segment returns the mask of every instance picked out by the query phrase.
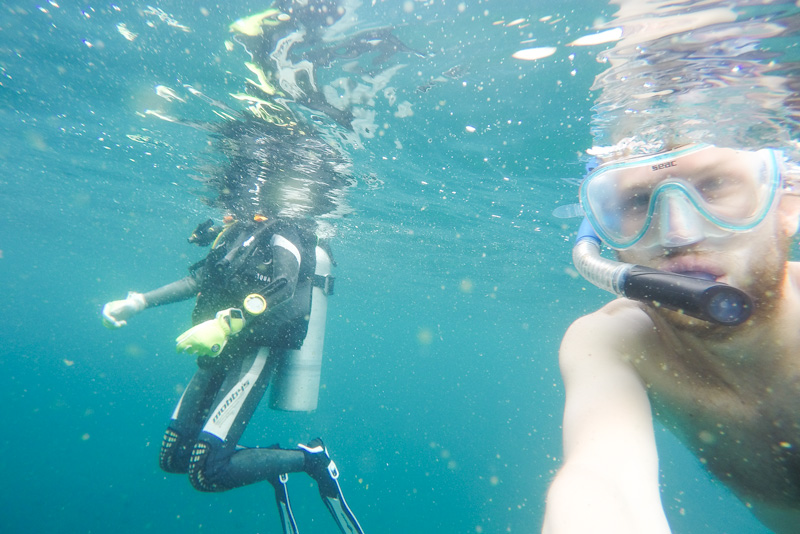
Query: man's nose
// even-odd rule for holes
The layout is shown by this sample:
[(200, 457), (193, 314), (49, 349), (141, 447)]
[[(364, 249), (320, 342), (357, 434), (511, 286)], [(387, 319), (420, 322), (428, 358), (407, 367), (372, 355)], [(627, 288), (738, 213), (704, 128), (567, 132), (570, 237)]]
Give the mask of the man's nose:
[(667, 248), (688, 246), (704, 239), (703, 224), (702, 218), (695, 207), (683, 192), (676, 190), (663, 191), (660, 196), (658, 209), (659, 239), (662, 246)]

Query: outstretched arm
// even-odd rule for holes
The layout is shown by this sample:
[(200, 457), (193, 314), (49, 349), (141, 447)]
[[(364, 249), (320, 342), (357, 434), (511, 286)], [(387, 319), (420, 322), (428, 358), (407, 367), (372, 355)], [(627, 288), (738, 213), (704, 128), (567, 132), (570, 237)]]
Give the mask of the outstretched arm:
[(126, 325), (129, 318), (147, 308), (180, 301), (196, 296), (199, 285), (195, 275), (190, 275), (178, 281), (166, 285), (144, 294), (129, 292), (126, 298), (122, 300), (112, 301), (104, 305), (102, 312), (104, 326), (110, 328), (119, 328)]
[(190, 275), (182, 279), (148, 292), (143, 295), (146, 303), (146, 307), (149, 308), (181, 301), (197, 296), (199, 289), (199, 283), (195, 275)]
[[(543, 530), (545, 534), (583, 534), (587, 532), (617, 534), (662, 534), (670, 531), (660, 500), (658, 481), (658, 461), (650, 405), (645, 387), (630, 359), (642, 355), (636, 353), (635, 324), (648, 320), (640, 310), (613, 304), (600, 311), (580, 319), (571, 326), (563, 339), (560, 351), (560, 364), (566, 390), (566, 404), (563, 424), (564, 462), (549, 489)], [(622, 354), (624, 349), (635, 353)], [(608, 308), (617, 309), (609, 314)]]

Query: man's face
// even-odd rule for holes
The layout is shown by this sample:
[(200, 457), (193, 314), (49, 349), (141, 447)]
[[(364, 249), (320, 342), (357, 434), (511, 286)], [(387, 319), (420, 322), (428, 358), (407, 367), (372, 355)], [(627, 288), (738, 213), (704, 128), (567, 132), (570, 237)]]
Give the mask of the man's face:
[[(743, 152), (712, 147), (696, 150), (690, 149), (644, 159), (644, 165), (637, 162), (617, 164), (589, 181), (583, 201), (589, 206), (600, 206), (594, 216), (613, 236), (638, 235), (630, 246), (617, 252), (622, 261), (726, 283), (743, 290), (753, 298), (758, 315), (768, 314), (778, 300), (785, 275), (789, 241), (797, 226), (797, 197), (784, 195), (777, 189), (779, 182), (778, 168), (770, 152)], [(675, 312), (661, 311), (664, 316), (674, 322), (685, 325), (698, 323)]]

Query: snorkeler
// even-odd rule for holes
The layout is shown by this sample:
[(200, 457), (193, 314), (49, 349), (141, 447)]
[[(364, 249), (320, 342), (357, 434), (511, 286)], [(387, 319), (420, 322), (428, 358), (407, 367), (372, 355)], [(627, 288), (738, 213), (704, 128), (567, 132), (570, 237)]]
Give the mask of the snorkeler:
[(288, 473), (305, 472), (317, 482), (321, 497), (344, 534), (361, 533), (361, 527), (345, 501), (338, 481), (339, 471), (320, 438), (292, 449), (243, 447), (238, 442), (271, 381), (271, 408), (295, 411), (312, 411), (317, 405), (327, 300), (333, 288), (330, 250), (306, 224), (291, 219), (256, 216), (251, 220), (227, 220), (223, 226), (216, 226), (210, 221), (199, 225), (188, 241), (212, 248), (206, 258), (191, 267), (189, 276), (145, 294), (130, 292), (126, 299), (107, 303), (102, 310), (103, 322), (109, 328), (123, 327), (129, 318), (145, 309), (197, 297), (192, 319), (194, 326), (177, 338), (177, 351), (197, 355), (198, 368), (175, 409), (163, 439), (160, 454), (160, 468), (170, 473), (188, 473), (192, 485), (201, 492), (219, 492), (266, 480), (273, 485), (285, 534), (298, 532), (287, 492)]
[[(581, 203), (588, 220), (574, 251), (575, 266), (593, 283), (624, 296), (575, 321), (561, 340), (560, 364), (567, 395), (563, 425), (564, 461), (549, 490), (543, 530), (546, 534), (581, 533), (669, 533), (670, 528), (661, 502), (653, 414), (682, 440), (709, 470), (725, 483), (766, 526), (778, 533), (796, 533), (800, 524), (800, 361), (797, 357), (800, 339), (800, 264), (788, 261), (789, 246), (800, 219), (800, 201), (792, 165), (771, 149), (752, 151), (693, 144), (639, 157), (615, 155), (588, 173), (580, 188)], [(599, 257), (600, 240), (616, 251), (619, 262)]]

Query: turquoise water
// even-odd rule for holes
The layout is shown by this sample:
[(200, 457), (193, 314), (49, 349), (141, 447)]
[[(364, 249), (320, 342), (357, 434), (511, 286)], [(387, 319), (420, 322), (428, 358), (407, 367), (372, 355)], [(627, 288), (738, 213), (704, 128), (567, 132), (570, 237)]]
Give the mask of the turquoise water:
[[(385, 99), (374, 103), (380, 133), (350, 152), (359, 180), (347, 197), (354, 213), (335, 222), (336, 294), (330, 302), (320, 407), (314, 414), (289, 414), (260, 409), (244, 436), (246, 445), (292, 444), (323, 436), (339, 466), (347, 499), (367, 532), (535, 532), (541, 525), (545, 491), (561, 457), (560, 422), (563, 400), (556, 355), (561, 335), (572, 320), (606, 302), (609, 297), (576, 278), (570, 266), (570, 237), (578, 221), (551, 216), (556, 206), (574, 202), (583, 165), (577, 156), (592, 144), (588, 128), (593, 97), (588, 89), (603, 66), (595, 61), (599, 47), (565, 48), (610, 10), (604, 3), (574, 2), (381, 2), (361, 6), (362, 24), (391, 25), (402, 42), (426, 55), (397, 54), (390, 63), (406, 65), (392, 81), (399, 101), (409, 101), (414, 115), (400, 118)], [(266, 6), (250, 0), (213, 5), (175, 1), (155, 5), (177, 21), (172, 26), (143, 3), (97, 4), (6, 2), (0, 10), (0, 203), (0, 310), (3, 315), (0, 400), (5, 412), (2, 442), (0, 504), (5, 532), (278, 532), (271, 490), (263, 484), (214, 495), (195, 493), (185, 477), (160, 473), (156, 459), (164, 427), (195, 363), (173, 352), (173, 339), (188, 326), (191, 302), (149, 311), (118, 332), (103, 329), (98, 315), (103, 302), (178, 279), (204, 253), (185, 239), (206, 216), (220, 216), (198, 200), (198, 167), (207, 161), (205, 133), (144, 113), (164, 103), (153, 88), (192, 86), (234, 108), (246, 76), (241, 53), (225, 51), (229, 23)], [(665, 506), (676, 533), (755, 533), (767, 531), (668, 434), (659, 429)], [(295, 511), (303, 532), (337, 532), (307, 477), (290, 478)], [(170, 107), (171, 115), (209, 123), (218, 119), (206, 101), (188, 98), (186, 105)], [(554, 55), (533, 62), (512, 59), (515, 50), (556, 46)], [(419, 89), (456, 66), (457, 74)], [(123, 36), (119, 24), (139, 35), (132, 41)]]

